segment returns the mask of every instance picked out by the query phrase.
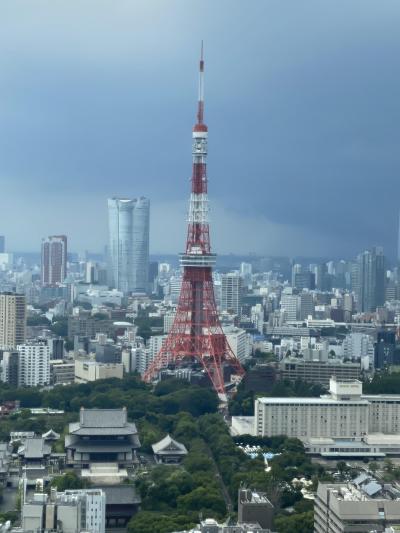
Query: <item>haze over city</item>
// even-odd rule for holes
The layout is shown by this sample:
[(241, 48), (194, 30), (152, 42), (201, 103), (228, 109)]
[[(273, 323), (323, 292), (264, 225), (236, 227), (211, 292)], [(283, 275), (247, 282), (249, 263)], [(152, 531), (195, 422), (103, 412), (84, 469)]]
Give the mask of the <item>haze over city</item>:
[(197, 85), (196, 62), (200, 40), (204, 38), (207, 63), (206, 84), (206, 119), (210, 129), (209, 171), (213, 249), (219, 253), (243, 253), (351, 257), (364, 248), (382, 244), (388, 256), (395, 255), (400, 186), (399, 123), (400, 72), (396, 63), (400, 53), (400, 4), (395, 1), (315, 1), (191, 2), (173, 0), (144, 2), (52, 2), (3, 1), (0, 10), (0, 171), (2, 204), (0, 224), (11, 251), (37, 251), (42, 237), (50, 232), (68, 234), (71, 250), (101, 251), (107, 241), (107, 196), (145, 196), (151, 199), (151, 252), (173, 253), (181, 252), (184, 242), (190, 160), (190, 131), (194, 122), (193, 99)]

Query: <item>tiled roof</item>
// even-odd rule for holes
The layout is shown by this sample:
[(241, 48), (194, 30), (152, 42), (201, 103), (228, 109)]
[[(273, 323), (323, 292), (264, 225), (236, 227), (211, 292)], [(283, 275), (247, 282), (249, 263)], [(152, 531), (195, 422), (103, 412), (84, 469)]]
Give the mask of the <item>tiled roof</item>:
[(181, 443), (175, 440), (168, 434), (167, 436), (157, 443), (152, 445), (153, 452), (157, 454), (162, 453), (168, 453), (175, 454), (173, 453), (183, 454), (188, 454), (186, 447)]
[(28, 438), (18, 451), (18, 453), (22, 455), (27, 459), (33, 459), (42, 458), (46, 455), (49, 455), (51, 451), (51, 447), (45, 443), (44, 439), (40, 438)]
[(126, 409), (81, 409), (80, 414), (80, 425), (90, 428), (119, 428), (124, 427), (127, 423), (127, 414)]
[(104, 486), (100, 487), (106, 494), (106, 506), (118, 504), (119, 505), (123, 504), (126, 505), (133, 504), (137, 504), (141, 502), (141, 498), (136, 492), (134, 485), (117, 485), (115, 486)]

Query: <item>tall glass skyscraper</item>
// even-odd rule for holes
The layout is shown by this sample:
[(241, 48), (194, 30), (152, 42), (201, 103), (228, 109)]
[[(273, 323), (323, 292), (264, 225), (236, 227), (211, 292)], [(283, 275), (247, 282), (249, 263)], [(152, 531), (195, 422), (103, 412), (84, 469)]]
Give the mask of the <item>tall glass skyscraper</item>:
[(374, 312), (376, 308), (384, 305), (385, 299), (385, 258), (382, 247), (375, 247), (370, 250), (367, 250), (357, 256), (357, 262), (358, 266), (357, 271), (358, 275), (357, 294), (357, 308), (359, 312)]
[(110, 286), (126, 293), (131, 292), (147, 292), (148, 288), (149, 254), (149, 221), (150, 201), (143, 197), (135, 199), (113, 198), (108, 200), (109, 224), (109, 282)]

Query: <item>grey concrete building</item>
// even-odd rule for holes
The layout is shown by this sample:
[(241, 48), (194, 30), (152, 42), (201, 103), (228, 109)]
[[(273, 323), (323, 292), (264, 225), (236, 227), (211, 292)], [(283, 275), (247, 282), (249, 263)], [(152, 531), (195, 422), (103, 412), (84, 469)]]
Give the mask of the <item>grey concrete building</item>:
[(338, 381), (353, 380), (359, 379), (361, 374), (361, 368), (360, 363), (344, 362), (340, 359), (314, 360), (306, 360), (305, 358), (285, 357), (279, 364), (279, 371), (282, 379), (291, 381), (293, 382), (299, 380), (309, 383), (319, 384), (328, 387), (331, 376), (336, 376)]
[(257, 523), (265, 529), (272, 529), (274, 516), (274, 507), (267, 497), (265, 493), (256, 492), (246, 488), (240, 488), (238, 492), (238, 523)]
[(400, 507), (399, 502), (400, 492), (394, 485), (381, 483), (365, 474), (361, 475), (350, 483), (319, 483), (314, 506), (314, 533), (364, 533), (368, 532), (381, 533), (388, 531), (391, 526), (398, 526), (400, 522)]

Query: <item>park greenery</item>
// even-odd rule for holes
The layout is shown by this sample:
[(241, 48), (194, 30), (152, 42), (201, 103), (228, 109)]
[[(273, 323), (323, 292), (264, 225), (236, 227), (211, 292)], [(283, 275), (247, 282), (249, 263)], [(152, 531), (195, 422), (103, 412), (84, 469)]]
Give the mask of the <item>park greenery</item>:
[[(4, 384), (0, 385), (0, 402), (19, 399), (22, 409), (3, 420), (0, 429), (0, 438), (5, 440), (11, 430), (30, 430), (40, 434), (51, 427), (61, 434), (61, 440), (55, 444), (56, 451), (61, 451), (67, 423), (77, 420), (80, 408), (127, 408), (129, 418), (137, 424), (142, 446), (141, 453), (151, 453), (151, 445), (162, 438), (168, 433), (186, 446), (189, 452), (182, 465), (177, 467), (160, 465), (153, 468), (142, 468), (135, 483), (142, 499), (142, 510), (135, 515), (129, 525), (129, 533), (166, 532), (191, 528), (198, 520), (200, 515), (221, 520), (235, 513), (238, 489), (241, 484), (266, 492), (278, 509), (278, 519), (284, 532), (290, 527), (285, 522), (294, 518), (284, 510), (303, 501), (302, 493), (291, 485), (291, 479), (296, 476), (305, 476), (311, 479), (323, 478), (324, 470), (310, 462), (300, 441), (283, 437), (271, 439), (259, 439), (255, 437), (243, 437), (241, 442), (260, 445), (262, 450), (271, 451), (278, 454), (270, 463), (271, 471), (266, 473), (264, 461), (260, 456), (252, 460), (238, 447), (239, 441), (231, 437), (224, 419), (218, 412), (218, 399), (213, 391), (195, 386), (179, 380), (160, 382), (154, 389), (140, 380), (139, 376), (131, 375), (121, 380), (115, 379), (56, 387), (50, 390), (41, 390), (32, 388), (14, 389)], [(81, 487), (80, 480), (71, 473), (55, 477), (52, 484), (59, 490)], [(65, 410), (64, 415), (32, 415), (29, 408), (46, 407)], [(301, 507), (299, 512), (293, 511), (306, 525), (310, 511)], [(313, 531), (302, 526), (297, 524), (298, 531), (306, 533)]]
[[(140, 454), (152, 453), (151, 445), (161, 439), (168, 433), (186, 446), (189, 452), (182, 465), (176, 467), (159, 465), (152, 468), (146, 465), (140, 469), (135, 486), (142, 499), (142, 508), (132, 519), (127, 530), (131, 533), (166, 533), (176, 530), (188, 529), (197, 523), (200, 515), (221, 520), (235, 513), (238, 489), (243, 485), (265, 492), (276, 508), (275, 529), (280, 533), (290, 532), (309, 533), (313, 532), (313, 516), (312, 505), (292, 483), (293, 478), (304, 477), (312, 481), (314, 490), (319, 480), (333, 480), (322, 466), (311, 462), (299, 440), (282, 436), (261, 438), (248, 435), (232, 438), (223, 417), (218, 411), (218, 399), (214, 392), (179, 380), (161, 381), (154, 389), (140, 380), (140, 376), (130, 375), (121, 380), (114, 379), (55, 387), (49, 391), (32, 388), (14, 389), (4, 384), (0, 384), (0, 403), (9, 400), (20, 400), (22, 410), (3, 419), (0, 428), (0, 440), (6, 439), (10, 431), (34, 431), (39, 434), (51, 428), (61, 434), (61, 440), (54, 445), (57, 451), (63, 451), (62, 442), (69, 422), (76, 421), (80, 408), (117, 408), (126, 407), (129, 418), (137, 424), (142, 446)], [(296, 383), (280, 382), (271, 391), (270, 395), (295, 396), (316, 396), (321, 393), (317, 386)], [(400, 388), (400, 374), (383, 374), (366, 385), (368, 392), (397, 392)], [(237, 396), (230, 403), (230, 411), (245, 415), (258, 392), (246, 392), (241, 384)], [(74, 474), (64, 474), (53, 479), (52, 485), (61, 490), (81, 487), (80, 480)], [(238, 446), (259, 446), (260, 452), (271, 452), (276, 455), (269, 461), (268, 470), (261, 454), (252, 460)], [(46, 407), (66, 411), (63, 415), (32, 415), (29, 409), (34, 407)], [(385, 479), (398, 479), (400, 474), (397, 468), (388, 462), (384, 466)], [(348, 475), (346, 464), (338, 464), (337, 468), (344, 476)], [(376, 467), (371, 462), (371, 471)]]
[(400, 372), (395, 372), (391, 373), (386, 371), (384, 372), (376, 373), (372, 380), (364, 382), (363, 386), (363, 390), (365, 394), (379, 394), (383, 393), (388, 394), (400, 394)]
[(262, 396), (279, 397), (319, 397), (321, 394), (326, 393), (326, 389), (320, 385), (308, 383), (301, 381), (291, 382), (287, 380), (281, 380), (272, 385), (270, 392), (266, 392), (254, 390), (247, 390), (245, 380), (239, 385), (237, 393), (230, 402), (229, 407), (230, 414), (234, 416), (239, 415), (250, 416), (254, 415), (254, 400), (258, 397)]
[(158, 316), (154, 317), (149, 317), (149, 314), (157, 309), (153, 306), (147, 306), (146, 308), (140, 307), (137, 316), (134, 321), (135, 325), (138, 327), (137, 334), (145, 340), (147, 341), (149, 337), (155, 334), (159, 334), (163, 327), (163, 318)]

